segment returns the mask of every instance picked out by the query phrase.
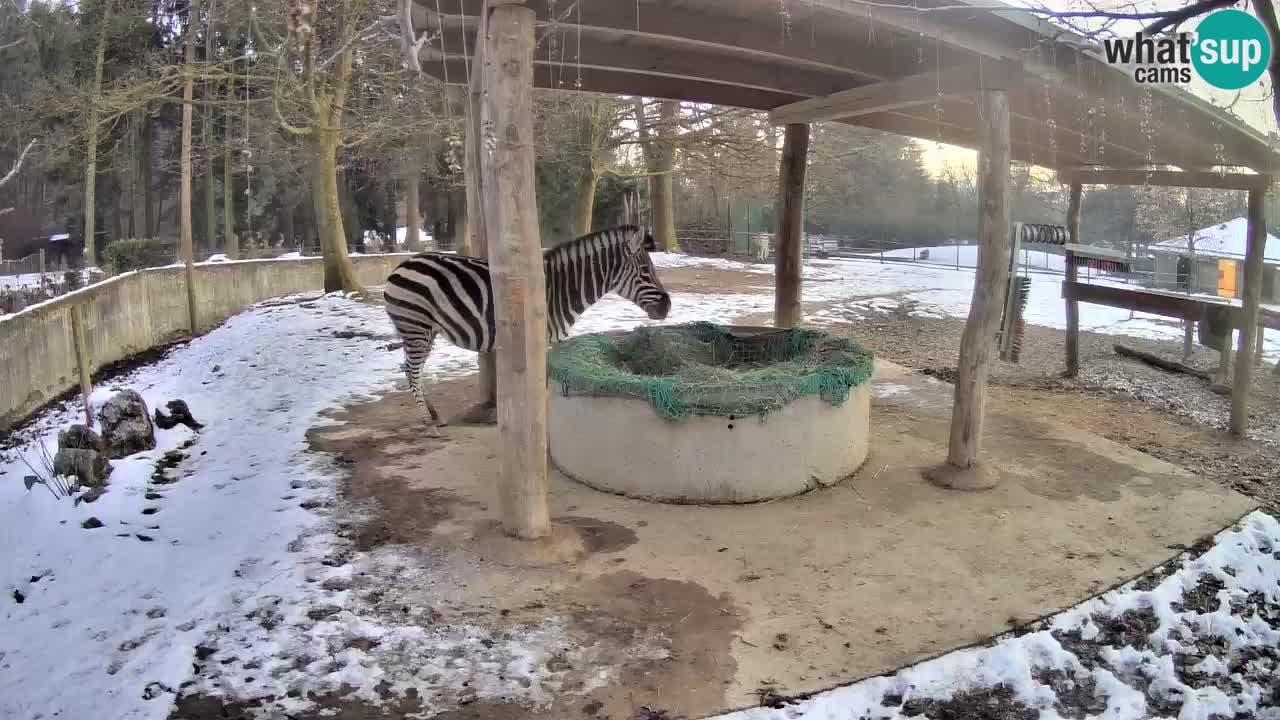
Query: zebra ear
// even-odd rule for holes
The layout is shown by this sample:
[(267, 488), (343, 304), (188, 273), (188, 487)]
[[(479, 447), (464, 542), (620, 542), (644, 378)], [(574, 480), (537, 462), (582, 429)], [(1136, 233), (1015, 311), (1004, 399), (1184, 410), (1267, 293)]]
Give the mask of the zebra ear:
[(655, 252), (657, 249), (656, 239), (648, 231), (644, 231), (643, 234), (641, 244), (642, 249), (647, 252)]

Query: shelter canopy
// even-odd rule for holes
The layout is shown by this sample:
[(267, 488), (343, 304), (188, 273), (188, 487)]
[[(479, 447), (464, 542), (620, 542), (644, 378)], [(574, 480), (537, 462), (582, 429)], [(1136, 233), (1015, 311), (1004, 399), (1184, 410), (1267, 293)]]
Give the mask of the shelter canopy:
[[(537, 17), (534, 83), (539, 88), (644, 96), (773, 111), (775, 123), (827, 119), (975, 149), (980, 135), (976, 89), (998, 83), (1010, 90), (1012, 159), (1057, 169), (1093, 166), (1129, 168), (1171, 165), (1188, 170), (1224, 167), (1270, 173), (1280, 170), (1280, 155), (1261, 132), (1179, 87), (1138, 84), (1126, 70), (1108, 65), (1081, 37), (1019, 10), (990, 9), (1001, 4), (990, 0), (877, 0), (872, 3), (830, 0), (528, 0)], [(467, 82), (483, 0), (411, 0), (415, 32), (435, 34), (419, 53), (425, 72), (452, 85)], [(978, 5), (929, 13), (914, 12), (913, 7)], [(797, 102), (844, 92), (843, 96), (791, 106)]]

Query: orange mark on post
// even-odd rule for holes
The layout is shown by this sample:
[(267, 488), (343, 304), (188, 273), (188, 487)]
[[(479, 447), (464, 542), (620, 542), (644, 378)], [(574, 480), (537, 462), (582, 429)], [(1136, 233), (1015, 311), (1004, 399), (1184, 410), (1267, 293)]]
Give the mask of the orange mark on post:
[(526, 284), (524, 278), (516, 277), (508, 278), (508, 300), (512, 307), (523, 307), (526, 297)]

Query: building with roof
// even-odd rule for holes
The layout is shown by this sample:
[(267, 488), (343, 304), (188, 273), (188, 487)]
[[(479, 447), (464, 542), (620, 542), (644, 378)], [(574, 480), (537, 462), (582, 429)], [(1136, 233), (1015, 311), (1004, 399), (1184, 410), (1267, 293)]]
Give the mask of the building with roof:
[[(1228, 221), (1204, 227), (1189, 235), (1184, 235), (1159, 242), (1149, 248), (1155, 259), (1155, 286), (1162, 288), (1214, 294), (1228, 298), (1240, 298), (1243, 285), (1242, 280), (1248, 237), (1248, 218), (1241, 216)], [(1262, 295), (1262, 302), (1280, 302), (1280, 238), (1268, 232), (1265, 244)]]

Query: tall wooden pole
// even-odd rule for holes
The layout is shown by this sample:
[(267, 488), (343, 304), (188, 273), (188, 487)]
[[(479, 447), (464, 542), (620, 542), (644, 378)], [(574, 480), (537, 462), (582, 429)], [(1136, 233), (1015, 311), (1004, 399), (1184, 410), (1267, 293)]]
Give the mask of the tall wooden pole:
[(775, 261), (775, 326), (781, 328), (794, 327), (800, 323), (802, 316), (803, 224), (803, 201), (809, 139), (809, 125), (802, 123), (786, 124), (779, 176), (777, 247)]
[(481, 105), (481, 162), (484, 190), (485, 226), (492, 231), (489, 255), (495, 297), (496, 345), (496, 369), (500, 378), (497, 407), (498, 429), (502, 439), (500, 504), (505, 532), (524, 539), (544, 538), (550, 529), (547, 495), (547, 409), (546, 354), (548, 345), (545, 285), (535, 188), (533, 127), (532, 122), (535, 11), (519, 5), (499, 5), (491, 11), (486, 41), (484, 71), (485, 94)]
[(1229, 429), (1232, 436), (1242, 439), (1247, 435), (1249, 394), (1253, 370), (1253, 355), (1257, 350), (1255, 345), (1259, 330), (1257, 322), (1263, 281), (1264, 258), (1267, 233), (1265, 221), (1265, 192), (1261, 190), (1250, 190), (1248, 196), (1248, 239), (1243, 282), (1241, 324), (1239, 344), (1236, 354), (1235, 375), (1232, 387), (1232, 401)]
[(94, 427), (93, 416), (93, 409), (90, 403), (90, 397), (92, 393), (91, 378), (92, 369), (85, 336), (84, 306), (81, 302), (71, 307), (71, 314), (74, 350), (76, 355), (86, 426), (90, 428)]
[[(465, 160), (464, 174), (467, 208), (466, 253), (482, 259), (489, 259), (487, 238), (484, 181), (481, 165), (481, 107), (484, 100), (484, 74), (488, 19), (483, 13), (476, 37), (468, 88), (463, 99), (465, 118), (464, 146)], [(474, 422), (492, 422), (497, 392), (494, 352), (483, 352), (478, 355), (480, 402), (467, 413), (467, 420)], [(451, 96), (447, 99), (452, 102), (456, 98)]]
[[(1079, 372), (1079, 303), (1074, 299), (1067, 299), (1066, 304), (1066, 335), (1065, 342), (1066, 364), (1065, 377), (1076, 378)], [(1070, 243), (1080, 244), (1080, 223), (1082, 208), (1082, 184), (1073, 182), (1070, 187), (1069, 203), (1067, 213), (1067, 226)], [(1078, 278), (1078, 271), (1069, 252), (1065, 268), (1065, 282), (1074, 284)]]
[(1010, 116), (1008, 94), (1004, 89), (982, 89), (978, 99), (980, 144), (978, 170), (978, 196), (980, 212), (978, 225), (979, 257), (970, 309), (960, 346), (947, 462), (927, 473), (930, 480), (942, 486), (959, 489), (986, 489), (999, 482), (996, 473), (978, 466), (990, 361), (1001, 309), (1002, 292), (1007, 283), (1010, 234), (1009, 172), (1010, 156)]

